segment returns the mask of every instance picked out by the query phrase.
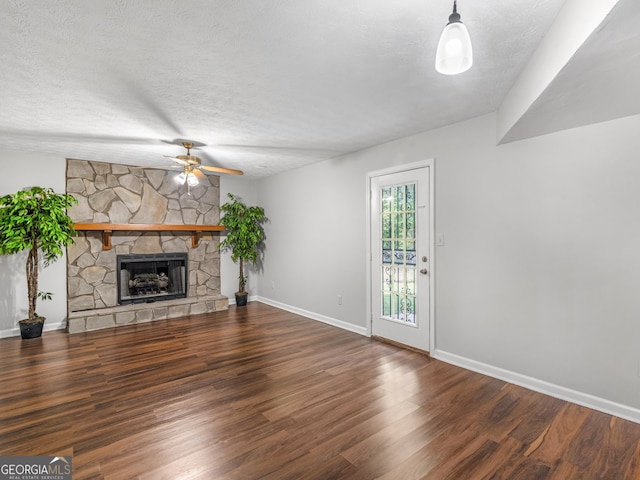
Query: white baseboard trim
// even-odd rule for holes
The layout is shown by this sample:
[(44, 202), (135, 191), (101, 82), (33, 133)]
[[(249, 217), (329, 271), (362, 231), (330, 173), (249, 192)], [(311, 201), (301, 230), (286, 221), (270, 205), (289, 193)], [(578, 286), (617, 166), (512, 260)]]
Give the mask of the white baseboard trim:
[[(66, 327), (66, 319), (58, 322), (52, 322), (46, 321), (43, 328), (43, 332), (65, 329)], [(20, 336), (20, 330), (19, 326), (15, 327), (16, 328), (0, 330), (0, 338), (7, 338), (11, 337)]]
[(305, 310), (262, 297), (258, 296), (256, 300), (269, 305), (315, 320), (355, 333), (365, 336), (367, 336), (367, 328), (358, 326), (343, 321)]
[(497, 367), (454, 354), (439, 350), (432, 353), (433, 358), (479, 373), (495, 378), (544, 394), (628, 420), (640, 424), (640, 409), (621, 404), (589, 394), (581, 392)]

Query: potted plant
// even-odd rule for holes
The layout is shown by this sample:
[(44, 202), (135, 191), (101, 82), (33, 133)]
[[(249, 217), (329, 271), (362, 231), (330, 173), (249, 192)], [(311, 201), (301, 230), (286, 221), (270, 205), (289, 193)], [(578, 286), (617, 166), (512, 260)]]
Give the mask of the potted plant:
[(36, 313), (36, 303), (38, 298), (44, 300), (51, 299), (51, 293), (38, 291), (39, 258), (41, 254), (45, 268), (63, 254), (64, 247), (73, 243), (74, 228), (72, 219), (67, 215), (67, 209), (78, 201), (72, 196), (67, 194), (57, 194), (51, 189), (36, 186), (0, 197), (0, 254), (15, 254), (27, 249), (26, 272), (28, 299), (28, 318), (19, 321), (22, 338), (35, 338), (41, 335), (45, 318)]
[(245, 289), (247, 279), (244, 274), (244, 262), (256, 263), (260, 252), (260, 248), (265, 235), (261, 225), (266, 220), (264, 208), (256, 206), (248, 206), (242, 202), (240, 198), (228, 193), (230, 201), (222, 205), (221, 209), (224, 214), (219, 222), (226, 228), (227, 235), (220, 243), (220, 250), (230, 250), (232, 262), (239, 262), (239, 285), (238, 290), (235, 294), (237, 306), (246, 306), (248, 293)]

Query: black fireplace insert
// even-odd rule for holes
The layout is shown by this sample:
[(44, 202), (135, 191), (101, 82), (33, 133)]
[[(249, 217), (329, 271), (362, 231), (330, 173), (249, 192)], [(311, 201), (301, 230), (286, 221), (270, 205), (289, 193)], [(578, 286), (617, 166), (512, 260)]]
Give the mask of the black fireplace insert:
[(163, 253), (156, 254), (117, 255), (117, 278), (118, 304), (146, 303), (187, 297), (188, 269), (187, 271), (188, 259), (186, 253)]

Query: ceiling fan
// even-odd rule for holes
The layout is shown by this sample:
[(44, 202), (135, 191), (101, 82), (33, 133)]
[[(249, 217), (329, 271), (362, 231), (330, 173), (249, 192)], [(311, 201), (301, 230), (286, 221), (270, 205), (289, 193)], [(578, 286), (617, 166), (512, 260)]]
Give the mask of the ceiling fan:
[(190, 186), (194, 186), (199, 183), (198, 178), (204, 178), (203, 170), (213, 172), (224, 173), (238, 175), (243, 175), (243, 172), (240, 170), (204, 165), (203, 166), (200, 158), (194, 155), (191, 155), (190, 150), (194, 147), (194, 143), (190, 141), (181, 141), (182, 145), (187, 151), (186, 155), (170, 156), (165, 155), (165, 157), (173, 160), (183, 167), (183, 172), (176, 177), (176, 181), (181, 184), (187, 183)]

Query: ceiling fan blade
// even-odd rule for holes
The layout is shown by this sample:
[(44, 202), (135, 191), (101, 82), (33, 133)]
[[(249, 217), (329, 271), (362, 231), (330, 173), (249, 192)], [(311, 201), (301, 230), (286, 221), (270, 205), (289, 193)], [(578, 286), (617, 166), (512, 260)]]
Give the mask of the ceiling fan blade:
[(206, 176), (202, 171), (197, 168), (194, 168), (192, 172), (198, 179), (202, 179), (206, 178)]
[(130, 166), (130, 168), (141, 169), (160, 169), (165, 170), (179, 168), (183, 168), (182, 166), (178, 165), (138, 165), (134, 166)]
[(177, 163), (178, 163), (181, 165), (189, 165), (189, 163), (177, 157), (172, 156), (164, 155), (165, 158), (167, 158), (171, 159)]
[(239, 170), (232, 169), (220, 167), (215, 167), (211, 166), (201, 165), (199, 168), (209, 171), (215, 172), (232, 174), (237, 175), (243, 175), (243, 171)]

